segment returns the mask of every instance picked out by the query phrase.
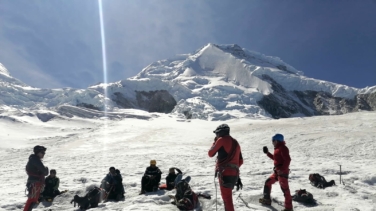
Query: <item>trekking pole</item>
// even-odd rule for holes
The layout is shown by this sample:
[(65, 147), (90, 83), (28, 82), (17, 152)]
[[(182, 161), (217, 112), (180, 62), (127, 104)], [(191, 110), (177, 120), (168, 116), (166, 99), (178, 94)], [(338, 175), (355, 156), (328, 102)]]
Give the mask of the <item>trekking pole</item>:
[(114, 186), (111, 186), (111, 187), (108, 192), (107, 192), (105, 197), (103, 201), (105, 202), (105, 200), (106, 202)]
[(215, 182), (216, 175), (214, 178), (215, 191), (215, 195), (216, 207), (216, 211), (217, 211), (217, 202), (218, 204), (217, 199), (217, 191), (216, 180)]
[(339, 165), (340, 167), (340, 185), (341, 183), (341, 173), (342, 175), (341, 170), (341, 165)]

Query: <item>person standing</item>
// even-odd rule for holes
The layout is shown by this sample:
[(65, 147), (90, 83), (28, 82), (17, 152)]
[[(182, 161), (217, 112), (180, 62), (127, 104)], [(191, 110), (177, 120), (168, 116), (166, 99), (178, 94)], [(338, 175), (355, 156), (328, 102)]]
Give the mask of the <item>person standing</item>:
[(282, 134), (277, 134), (272, 137), (272, 141), (274, 148), (274, 152), (275, 153), (271, 154), (266, 146), (263, 147), (263, 152), (270, 158), (274, 161), (274, 172), (265, 182), (263, 194), (263, 198), (259, 198), (259, 202), (266, 205), (271, 205), (271, 198), (270, 196), (272, 188), (272, 184), (278, 181), (284, 194), (285, 200), (285, 208), (281, 211), (293, 211), (292, 199), (289, 188), (288, 179), (289, 171), (289, 167), (291, 160), (289, 153), (289, 149), (287, 148)]
[(26, 184), (28, 191), (28, 199), (25, 204), (24, 211), (31, 211), (36, 203), (38, 203), (38, 200), (41, 192), (43, 192), (45, 179), (45, 176), (47, 176), (49, 172), (47, 167), (43, 165), (42, 160), (44, 157), (46, 150), (47, 149), (43, 146), (36, 145), (33, 150), (34, 154), (31, 154), (27, 163), (26, 167), (26, 171), (28, 176), (27, 185)]
[(235, 185), (242, 186), (241, 181), (239, 175), (239, 168), (243, 163), (243, 159), (239, 143), (235, 139), (230, 136), (230, 127), (226, 124), (221, 124), (213, 131), (216, 135), (214, 142), (212, 146), (208, 152), (209, 157), (214, 157), (217, 153), (217, 158), (215, 172), (215, 176), (218, 176), (220, 187), (221, 195), (224, 202), (225, 210), (228, 211), (234, 211), (234, 208), (232, 196), (232, 191)]

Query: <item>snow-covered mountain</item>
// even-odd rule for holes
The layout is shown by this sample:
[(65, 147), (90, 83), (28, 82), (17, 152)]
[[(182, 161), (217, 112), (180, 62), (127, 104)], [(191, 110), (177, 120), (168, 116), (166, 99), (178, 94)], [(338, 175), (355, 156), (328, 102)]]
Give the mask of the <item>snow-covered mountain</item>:
[[(120, 93), (127, 98), (134, 99), (135, 95), (134, 90), (152, 91), (157, 90), (167, 90), (178, 102), (173, 111), (179, 114), (183, 113), (194, 118), (214, 120), (223, 120), (231, 118), (247, 117), (256, 118), (271, 117), (276, 118), (298, 116), (309, 116), (327, 114), (341, 114), (361, 110), (376, 110), (376, 87), (359, 89), (343, 85), (305, 77), (302, 72), (285, 63), (281, 59), (246, 50), (236, 45), (221, 45), (209, 44), (191, 54), (179, 55), (175, 58), (155, 62), (146, 67), (136, 76), (108, 86), (110, 93)], [(103, 85), (91, 87), (99, 91), (103, 90)], [(113, 95), (111, 99), (117, 99)]]
[[(191, 118), (196, 118), (212, 120), (224, 120), (232, 118), (269, 118), (284, 118), (296, 116), (307, 116), (333, 114), (340, 114), (362, 110), (376, 110), (376, 86), (360, 89), (316, 79), (305, 77), (302, 72), (285, 63), (281, 59), (246, 50), (236, 45), (221, 45), (209, 44), (191, 54), (179, 55), (171, 59), (158, 61), (151, 64), (134, 77), (108, 84), (101, 84), (84, 89), (43, 89), (33, 88), (11, 77), (5, 67), (0, 66), (0, 78), (1, 104), (19, 108), (48, 108), (67, 115), (80, 115), (82, 111), (77, 111), (77, 106), (84, 109), (112, 112), (122, 108), (135, 108), (153, 112), (173, 113)], [(89, 117), (93, 115), (85, 115)]]

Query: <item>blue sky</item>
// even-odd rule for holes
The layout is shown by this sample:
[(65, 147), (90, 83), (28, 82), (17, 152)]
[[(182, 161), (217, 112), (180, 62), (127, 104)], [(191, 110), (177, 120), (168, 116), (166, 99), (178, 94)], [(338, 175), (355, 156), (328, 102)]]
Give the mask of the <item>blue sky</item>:
[[(217, 0), (195, 1), (149, 0), (103, 0), (103, 6), (107, 51), (108, 82), (118, 81), (135, 75), (152, 62), (172, 57), (176, 54), (190, 53), (208, 43), (225, 44), (237, 44), (244, 48), (272, 56), (277, 56), (294, 67), (304, 72), (306, 76), (361, 88), (376, 85), (376, 0), (349, 1), (321, 0), (294, 1), (254, 0), (221, 1)], [(98, 2), (94, 0), (0, 0), (0, 63), (4, 64), (13, 76), (32, 86), (44, 88), (56, 88), (65, 87), (84, 88), (103, 81), (101, 45)]]

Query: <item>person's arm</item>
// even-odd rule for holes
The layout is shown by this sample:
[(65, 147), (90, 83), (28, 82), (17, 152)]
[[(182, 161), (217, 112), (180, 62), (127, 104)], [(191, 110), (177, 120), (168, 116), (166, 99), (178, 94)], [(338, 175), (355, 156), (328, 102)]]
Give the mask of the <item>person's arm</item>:
[(178, 173), (176, 174), (182, 174), (182, 171), (180, 169), (176, 168), (174, 168)]
[(270, 159), (274, 160), (274, 155), (269, 152), (268, 151), (267, 155)]
[(239, 159), (239, 167), (243, 164), (244, 160), (243, 159), (242, 153), (240, 150)]
[(56, 178), (56, 183), (54, 187), (53, 188), (54, 190), (58, 190), (60, 181), (59, 178)]
[(288, 169), (291, 161), (291, 157), (290, 157), (288, 148), (286, 147), (282, 147), (281, 150), (281, 155), (283, 159), (283, 163), (282, 164), (281, 169)]
[(208, 156), (211, 157), (215, 156), (215, 155), (218, 151), (220, 148), (224, 146), (223, 139), (224, 138), (218, 138), (213, 144), (209, 151), (208, 152)]
[(32, 164), (37, 168), (37, 170), (43, 174), (43, 176), (47, 176), (49, 174), (48, 167), (45, 167), (41, 161), (41, 160), (37, 158), (32, 160)]

